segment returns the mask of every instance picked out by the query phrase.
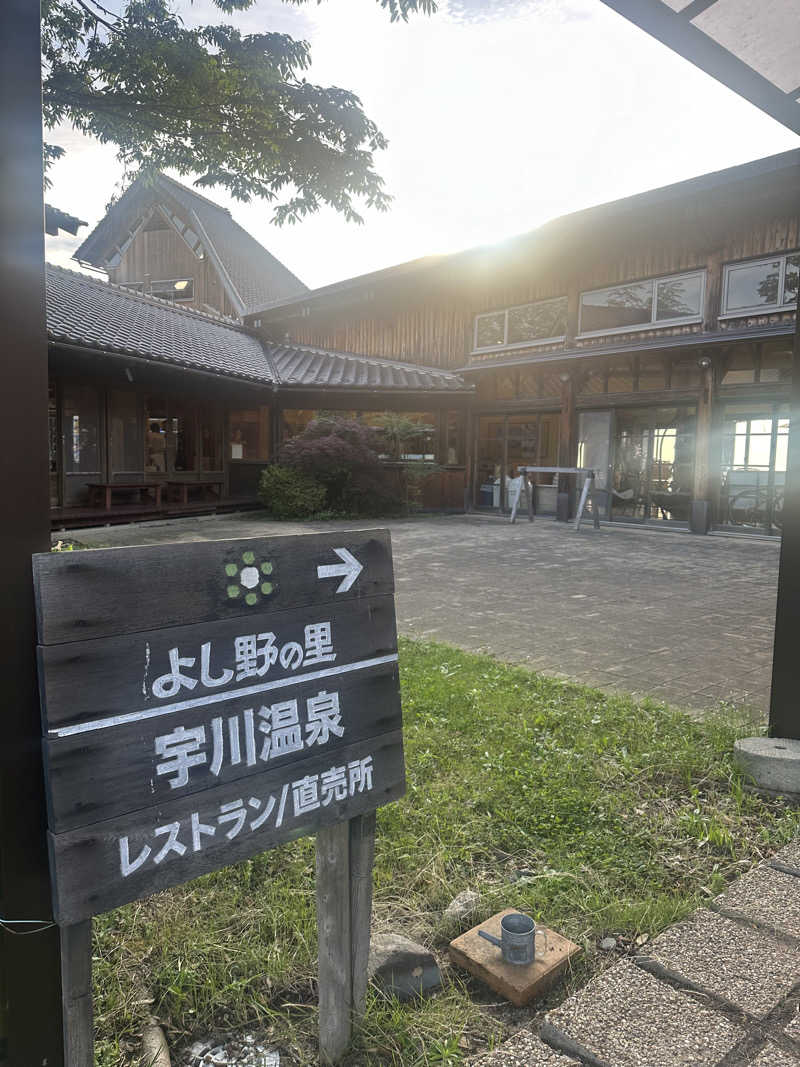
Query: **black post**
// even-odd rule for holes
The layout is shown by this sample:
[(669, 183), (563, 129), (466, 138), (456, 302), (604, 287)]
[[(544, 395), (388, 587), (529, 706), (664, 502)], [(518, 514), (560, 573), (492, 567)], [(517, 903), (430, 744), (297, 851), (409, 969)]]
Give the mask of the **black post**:
[(791, 391), (791, 418), (788, 447), (788, 458), (784, 496), (782, 537), (778, 583), (769, 725), (769, 736), (795, 739), (800, 739), (800, 699), (798, 692), (800, 669), (797, 662), (798, 636), (800, 629), (800, 332), (800, 298), (799, 294), (793, 349)]
[(2, 301), (3, 353), (3, 412), (0, 421), (0, 497), (6, 504), (0, 559), (0, 655), (2, 743), (0, 747), (0, 915), (11, 924), (2, 928), (0, 944), (5, 1021), (0, 1059), (16, 1067), (63, 1067), (58, 929), (19, 924), (13, 920), (48, 920), (51, 914), (34, 648), (35, 641), (30, 554), (49, 549), (48, 483), (47, 346), (45, 326), (39, 0), (2, 0), (0, 8), (0, 292)]

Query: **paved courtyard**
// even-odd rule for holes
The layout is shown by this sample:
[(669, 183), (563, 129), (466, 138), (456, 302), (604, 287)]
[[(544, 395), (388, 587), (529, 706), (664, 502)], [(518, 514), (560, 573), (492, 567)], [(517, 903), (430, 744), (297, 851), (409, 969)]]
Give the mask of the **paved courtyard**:
[(612, 690), (651, 696), (681, 706), (703, 710), (727, 700), (765, 714), (768, 705), (779, 544), (775, 541), (620, 528), (582, 529), (579, 534), (549, 519), (511, 524), (495, 518), (461, 516), (400, 521), (294, 524), (270, 522), (255, 512), (238, 515), (183, 519), (60, 533), (93, 547), (353, 529), (378, 526), (391, 528), (397, 583), (398, 624), (401, 633), (449, 642), (471, 650), (481, 650), (540, 671)]

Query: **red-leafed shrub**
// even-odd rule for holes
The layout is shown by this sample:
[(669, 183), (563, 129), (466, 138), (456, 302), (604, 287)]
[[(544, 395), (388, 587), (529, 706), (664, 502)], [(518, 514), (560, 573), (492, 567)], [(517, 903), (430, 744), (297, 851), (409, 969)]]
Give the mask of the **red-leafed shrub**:
[(311, 422), (305, 431), (285, 444), (280, 453), (281, 465), (301, 472), (325, 487), (327, 509), (340, 513), (363, 515), (383, 515), (397, 513), (402, 507), (402, 500), (388, 483), (379, 458), (382, 436), (380, 432), (357, 421), (333, 416), (321, 416)]

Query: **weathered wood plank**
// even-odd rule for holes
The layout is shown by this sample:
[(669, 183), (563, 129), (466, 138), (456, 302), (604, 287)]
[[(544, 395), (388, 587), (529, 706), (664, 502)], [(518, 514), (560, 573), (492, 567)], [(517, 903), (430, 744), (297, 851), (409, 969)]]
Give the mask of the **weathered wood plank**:
[(92, 994), (92, 920), (88, 919), (72, 925), (62, 925), (59, 930), (61, 949), (61, 970), (64, 1049), (64, 1063), (70, 1067), (94, 1067), (93, 1015)]
[[(189, 701), (221, 702), (221, 697), (262, 684), (265, 692), (282, 692), (273, 682), (328, 670), (331, 677), (343, 676), (342, 666), (397, 653), (393, 596), (380, 596), (321, 607), (318, 615), (306, 608), (285, 611), (270, 617), (262, 614), (91, 640), (38, 647), (44, 730), (67, 729), (96, 720), (130, 714), (159, 716), (159, 710)], [(292, 642), (298, 645), (303, 658), (271, 661), (264, 676), (237, 678), (236, 638), (262, 634), (261, 647), (273, 632), (275, 636), (270, 660)], [(314, 662), (314, 657), (306, 654), (305, 626), (311, 622), (330, 622), (332, 660)], [(157, 682), (171, 673), (170, 652), (173, 648), (184, 661), (179, 673), (195, 683), (182, 682), (179, 689), (170, 694), (171, 684)], [(208, 684), (203, 684), (203, 645), (209, 645), (207, 654)], [(266, 653), (255, 660), (258, 668), (267, 665)]]
[[(302, 684), (261, 697), (238, 698), (161, 719), (152, 719), (44, 741), (50, 830), (57, 834), (237, 780), (245, 790), (250, 777), (267, 769), (276, 770), (307, 755), (329, 753), (332, 763), (342, 747), (401, 728), (402, 720), (397, 663), (386, 663), (355, 674)], [(271, 724), (271, 717), (260, 715), (263, 707), (274, 701), (297, 700), (299, 735), (305, 747), (277, 755), (271, 743), (266, 752), (267, 733), (260, 728)], [(202, 760), (186, 769), (184, 785), (177, 770), (168, 770), (169, 760), (157, 754), (156, 741), (179, 728), (185, 735), (201, 729), (204, 742), (191, 750)], [(328, 729), (315, 735), (314, 722), (309, 722), (308, 699), (314, 701), (323, 691), (335, 697), (339, 712), (341, 737)], [(159, 773), (156, 767), (166, 765), (165, 772)]]
[(352, 1011), (354, 1020), (359, 1021), (364, 1014), (367, 985), (373, 886), (373, 872), (375, 849), (376, 813), (372, 811), (350, 820), (350, 916), (352, 991)]
[[(401, 796), (406, 788), (401, 731), (395, 731), (330, 753), (312, 756), (282, 769), (251, 776), (244, 782), (232, 782), (125, 816), (61, 834), (49, 834), (55, 917), (60, 924), (70, 924), (246, 858), (288, 840), (316, 833), (319, 829), (374, 809)], [(338, 799), (331, 783), (337, 769), (346, 780), (347, 794)], [(316, 791), (316, 807), (309, 807), (309, 791)], [(327, 780), (330, 800), (323, 804)]]
[(350, 828), (347, 822), (320, 829), (316, 842), (316, 875), (319, 995), (319, 1031), (320, 1057), (323, 1063), (335, 1065), (350, 1044), (352, 1021), (352, 977), (350, 911)]
[[(34, 555), (33, 560), (39, 642), (46, 645), (104, 637), (199, 622), (273, 613), (291, 607), (338, 604), (368, 596), (391, 594), (394, 589), (390, 538), (387, 530), (344, 532), (333, 542), (353, 554), (363, 568), (349, 589), (338, 592), (343, 578), (319, 578), (317, 567), (343, 564), (332, 547), (330, 533), (186, 543)], [(239, 579), (246, 568), (255, 568), (257, 585), (250, 588)], [(246, 603), (248, 594), (258, 597), (256, 606)], [(239, 591), (229, 596), (228, 588)]]

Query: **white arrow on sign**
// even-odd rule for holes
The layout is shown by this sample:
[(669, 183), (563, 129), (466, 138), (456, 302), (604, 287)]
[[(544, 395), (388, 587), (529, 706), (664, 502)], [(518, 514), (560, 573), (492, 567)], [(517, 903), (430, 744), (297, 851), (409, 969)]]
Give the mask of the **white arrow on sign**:
[(342, 577), (343, 579), (336, 590), (336, 594), (348, 591), (357, 579), (363, 569), (363, 565), (345, 548), (332, 549), (342, 561), (342, 564), (318, 565), (317, 574), (319, 579), (334, 577)]

